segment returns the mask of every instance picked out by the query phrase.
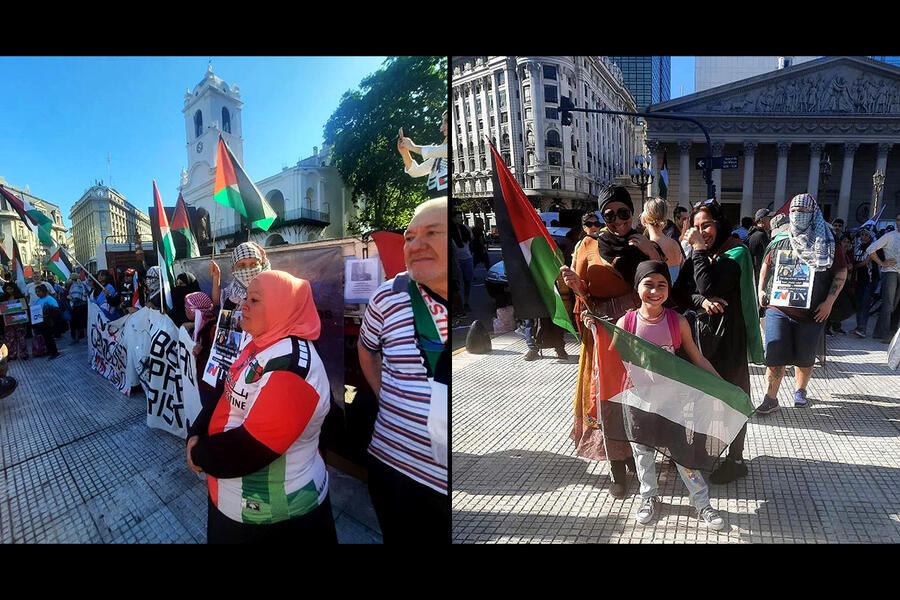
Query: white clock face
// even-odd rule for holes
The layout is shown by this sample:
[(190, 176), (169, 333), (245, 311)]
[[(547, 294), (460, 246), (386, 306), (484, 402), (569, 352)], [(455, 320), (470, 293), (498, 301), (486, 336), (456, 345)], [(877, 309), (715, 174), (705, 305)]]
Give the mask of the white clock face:
[(203, 149), (203, 142), (201, 141), (200, 140), (197, 144), (196, 149), (197, 153), (201, 153)]

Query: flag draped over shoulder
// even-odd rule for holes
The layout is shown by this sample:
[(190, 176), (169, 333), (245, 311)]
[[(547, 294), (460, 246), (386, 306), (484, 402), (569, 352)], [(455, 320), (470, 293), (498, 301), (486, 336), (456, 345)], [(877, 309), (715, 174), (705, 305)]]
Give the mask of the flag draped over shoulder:
[(185, 203), (182, 195), (180, 192), (171, 224), (171, 230), (179, 233), (185, 237), (187, 241), (187, 250), (188, 254), (186, 258), (195, 258), (200, 256), (200, 252), (196, 240), (191, 231)]
[(248, 176), (240, 163), (220, 135), (218, 145), (214, 192), (214, 200), (219, 203), (232, 208), (250, 221), (252, 227), (258, 227), (266, 232), (278, 216)]
[(669, 185), (669, 181), (667, 165), (667, 157), (665, 151), (664, 152), (660, 174), (659, 189), (659, 197), (664, 200), (667, 199), (667, 194)]
[(555, 324), (577, 335), (555, 283), (560, 274), (560, 267), (564, 264), (562, 251), (558, 248), (535, 210), (497, 152), (489, 139), (493, 163), (493, 206), (497, 221), (505, 268), (516, 315), (519, 319), (550, 317)]
[(594, 351), (592, 359), (592, 374), (597, 392), (597, 402), (611, 402), (617, 405), (616, 410), (609, 411), (611, 418), (603, 420), (604, 435), (614, 440), (635, 442), (656, 448), (682, 466), (693, 469), (711, 470), (718, 457), (734, 439), (754, 411), (750, 398), (742, 389), (610, 323), (597, 320), (591, 326), (594, 338)]
[(0, 185), (0, 193), (16, 212), (27, 226), (43, 245), (53, 245), (54, 241), (51, 234), (52, 230), (52, 220), (46, 215), (22, 198), (21, 199), (4, 187)]
[(48, 269), (56, 275), (60, 282), (65, 282), (70, 276), (73, 270), (72, 266), (62, 247), (57, 247), (55, 251), (50, 255), (45, 264)]
[(173, 308), (173, 303), (171, 295), (171, 289), (174, 284), (174, 276), (172, 267), (175, 257), (175, 247), (168, 221), (155, 180), (153, 180), (153, 186), (154, 208), (157, 214), (157, 221), (159, 229), (159, 235), (160, 245), (157, 249), (158, 263), (160, 270), (160, 284), (161, 310), (165, 312)]

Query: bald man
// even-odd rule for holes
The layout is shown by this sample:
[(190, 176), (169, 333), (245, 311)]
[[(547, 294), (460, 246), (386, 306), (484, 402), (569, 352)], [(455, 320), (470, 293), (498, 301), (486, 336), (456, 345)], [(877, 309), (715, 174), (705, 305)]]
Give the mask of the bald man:
[(379, 400), (379, 409), (369, 450), (369, 490), (385, 543), (444, 543), (450, 541), (450, 509), (447, 473), (447, 386), (450, 371), (448, 289), (448, 230), (446, 197), (421, 203), (405, 232), (404, 255), (407, 271), (379, 286), (369, 301), (360, 330), (358, 353), (363, 373)]

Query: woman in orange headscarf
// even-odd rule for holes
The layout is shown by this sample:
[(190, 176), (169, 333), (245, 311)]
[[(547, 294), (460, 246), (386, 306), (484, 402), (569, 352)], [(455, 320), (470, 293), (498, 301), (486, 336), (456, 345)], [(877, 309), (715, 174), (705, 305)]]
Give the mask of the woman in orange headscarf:
[(318, 339), (321, 326), (309, 282), (282, 271), (264, 271), (251, 280), (243, 307), (243, 330), (254, 336), (229, 369), (224, 391), (204, 428), (208, 435), (190, 437), (187, 449), (188, 464), (194, 471), (207, 473), (209, 499), (207, 536), (209, 543), (268, 542), (308, 540), (332, 543), (337, 541), (328, 493), (328, 475), (317, 446), (321, 427), (331, 405), (328, 377), (312, 341)]

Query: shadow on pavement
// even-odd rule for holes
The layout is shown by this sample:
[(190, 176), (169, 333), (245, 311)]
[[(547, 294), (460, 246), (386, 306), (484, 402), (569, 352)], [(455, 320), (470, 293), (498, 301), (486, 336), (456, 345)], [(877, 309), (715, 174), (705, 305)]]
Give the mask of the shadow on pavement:
[(531, 494), (555, 490), (571, 485), (581, 484), (600, 489), (606, 489), (608, 476), (592, 474), (588, 470), (591, 464), (579, 458), (548, 452), (512, 449), (480, 456), (454, 452), (452, 456), (453, 491), (477, 495), (508, 495)]

